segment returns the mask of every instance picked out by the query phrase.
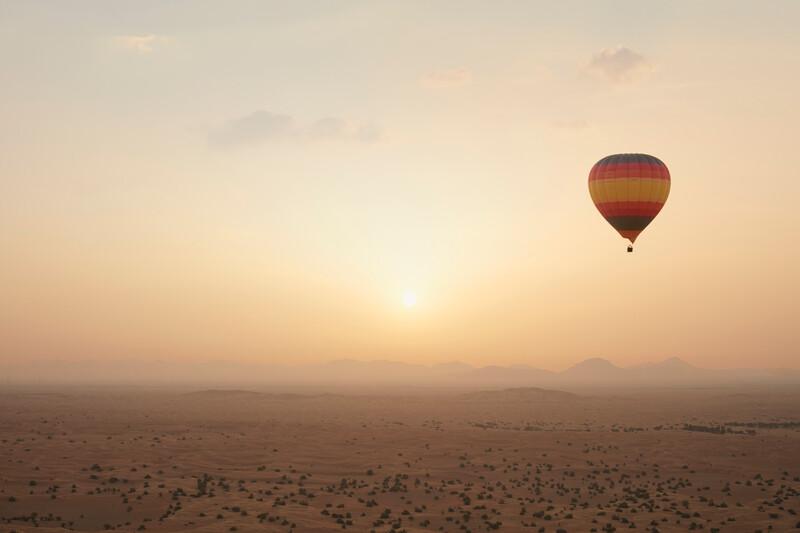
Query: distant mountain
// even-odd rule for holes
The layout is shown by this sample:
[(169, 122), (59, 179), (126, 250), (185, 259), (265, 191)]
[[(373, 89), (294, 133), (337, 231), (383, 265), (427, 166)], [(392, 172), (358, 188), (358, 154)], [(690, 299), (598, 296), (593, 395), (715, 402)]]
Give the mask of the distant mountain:
[(674, 356), (663, 361), (639, 366), (628, 369), (631, 377), (638, 380), (651, 381), (671, 382), (680, 381), (690, 383), (694, 381), (712, 378), (715, 372), (711, 370), (703, 369), (694, 366)]
[(0, 365), (0, 384), (135, 384), (202, 385), (206, 389), (227, 388), (226, 392), (209, 391), (206, 395), (247, 395), (247, 391), (236, 391), (230, 389), (288, 386), (336, 387), (353, 385), (418, 387), (485, 388), (522, 388), (526, 387), (561, 388), (596, 386), (605, 387), (648, 387), (659, 386), (680, 387), (744, 385), (800, 385), (800, 369), (705, 369), (696, 367), (677, 357), (672, 357), (662, 361), (633, 367), (621, 367), (604, 358), (586, 359), (561, 372), (553, 372), (526, 365), (476, 367), (459, 361), (430, 365), (416, 364), (385, 360), (362, 361), (345, 359), (319, 364), (297, 365), (273, 365), (261, 363), (215, 360), (195, 361), (190, 365), (180, 361), (131, 360), (123, 361), (102, 360), (92, 361), (33, 361)]
[(688, 369), (692, 369), (696, 370), (698, 368), (688, 363), (677, 357), (671, 357), (659, 363), (656, 363), (654, 366), (661, 368), (673, 368)]
[(629, 368), (632, 370), (649, 370), (677, 372), (687, 372), (703, 370), (688, 363), (677, 357), (672, 357), (662, 361), (653, 363), (649, 363)]
[(461, 362), (455, 361), (456, 362), (441, 363), (433, 365), (431, 368), (434, 372), (442, 374), (461, 374), (469, 372), (475, 370), (475, 367)]
[(673, 386), (682, 384), (689, 385), (694, 385), (701, 381), (711, 382), (720, 381), (723, 377), (722, 372), (698, 368), (676, 357), (672, 357), (662, 361), (633, 367), (620, 367), (603, 358), (593, 358), (585, 360), (568, 369), (560, 374), (561, 381), (571, 383), (606, 385), (628, 385), (632, 386), (661, 384)]
[(404, 382), (430, 379), (430, 368), (422, 365), (382, 360), (365, 361), (347, 360), (338, 360), (326, 364), (318, 365), (310, 365), (304, 368), (306, 377), (315, 381), (364, 382), (362, 381), (385, 382)]
[(599, 380), (620, 379), (626, 372), (626, 370), (615, 365), (606, 359), (598, 358), (590, 358), (579, 363), (560, 373), (560, 377), (567, 380), (577, 380), (581, 381), (592, 380)]

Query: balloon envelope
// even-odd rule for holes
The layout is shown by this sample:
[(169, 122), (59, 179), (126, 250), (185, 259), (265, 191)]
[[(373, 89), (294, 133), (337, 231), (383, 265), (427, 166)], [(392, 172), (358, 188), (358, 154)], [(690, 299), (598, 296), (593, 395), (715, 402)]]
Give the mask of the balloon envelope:
[(589, 189), (592, 200), (602, 215), (621, 235), (632, 243), (659, 213), (667, 199), (671, 184), (669, 170), (661, 160), (650, 154), (612, 154), (597, 162), (592, 168), (589, 175)]

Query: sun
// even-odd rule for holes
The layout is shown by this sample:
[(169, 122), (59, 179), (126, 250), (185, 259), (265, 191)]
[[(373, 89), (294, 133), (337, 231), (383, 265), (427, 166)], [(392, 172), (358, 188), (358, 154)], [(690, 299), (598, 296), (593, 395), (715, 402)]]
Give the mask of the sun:
[(403, 294), (402, 298), (404, 306), (407, 308), (411, 308), (415, 306), (417, 302), (417, 296), (415, 292), (410, 290), (406, 290)]

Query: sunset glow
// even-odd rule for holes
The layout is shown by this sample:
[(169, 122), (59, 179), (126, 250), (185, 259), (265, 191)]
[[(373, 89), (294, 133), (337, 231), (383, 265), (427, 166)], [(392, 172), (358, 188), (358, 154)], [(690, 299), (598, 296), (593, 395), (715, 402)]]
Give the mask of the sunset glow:
[(416, 293), (406, 290), (403, 295), (403, 303), (405, 307), (410, 308), (415, 306), (417, 302), (417, 297)]
[[(679, 356), (702, 366), (799, 366), (800, 333), (789, 317), (800, 316), (800, 225), (797, 135), (800, 122), (800, 2), (735, 2), (603, 3), (469, 3), (468, 7), (428, 3), (336, 2), (303, 7), (294, 3), (154, 3), (146, 10), (124, 1), (118, 10), (90, 0), (85, 11), (65, 3), (7, 2), (0, 18), (0, 56), (3, 63), (0, 188), (0, 295), (1, 358), (10, 363), (51, 360), (245, 360), (295, 364), (342, 358), (392, 358), (414, 363), (462, 360), (475, 364), (529, 364), (556, 370), (593, 355), (628, 364)], [(627, 254), (625, 241), (596, 211), (587, 187), (588, 172), (605, 155), (626, 152), (657, 154), (673, 175), (669, 201)]]

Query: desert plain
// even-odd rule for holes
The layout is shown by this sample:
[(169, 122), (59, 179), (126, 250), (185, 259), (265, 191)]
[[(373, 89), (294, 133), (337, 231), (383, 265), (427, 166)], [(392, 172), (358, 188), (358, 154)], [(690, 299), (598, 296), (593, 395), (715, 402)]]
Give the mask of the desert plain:
[(597, 390), (562, 391), (528, 388), (497, 390), (403, 389), (312, 390), (117, 388), (15, 388), (0, 392), (0, 532), (129, 531), (176, 532), (311, 532), (534, 531), (538, 532), (681, 531), (787, 531), (800, 528), (800, 391), (795, 387)]

